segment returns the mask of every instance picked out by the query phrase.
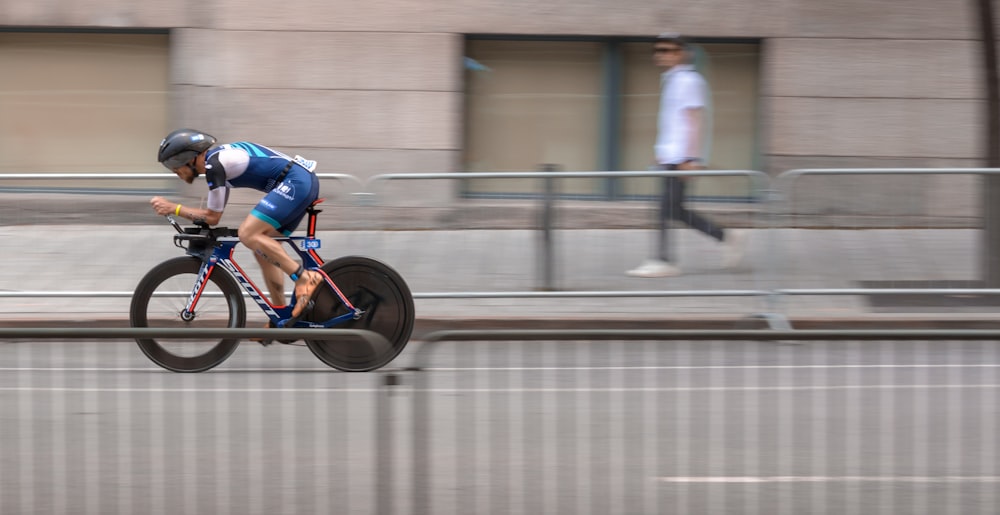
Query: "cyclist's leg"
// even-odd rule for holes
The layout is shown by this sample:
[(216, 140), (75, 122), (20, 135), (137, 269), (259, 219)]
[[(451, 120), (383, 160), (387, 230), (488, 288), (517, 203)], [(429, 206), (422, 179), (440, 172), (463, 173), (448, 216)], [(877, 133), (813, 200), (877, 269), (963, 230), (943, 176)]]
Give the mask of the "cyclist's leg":
[(279, 290), (283, 289), (283, 279), (282, 272), (287, 275), (293, 275), (300, 265), (289, 256), (277, 241), (273, 237), (278, 231), (268, 222), (250, 213), (240, 226), (238, 232), (241, 242), (254, 252), (255, 256), (260, 264), (269, 290), (273, 293), (272, 286), (277, 286)]
[(287, 235), (291, 233), (302, 219), (308, 207), (318, 196), (318, 180), (315, 175), (297, 167), (292, 169), (283, 182), (264, 196), (240, 227), (239, 232), (241, 241), (255, 252), (264, 269), (268, 268), (265, 264), (273, 265), (296, 281), (295, 292), (298, 300), (293, 311), (293, 317), (298, 317), (322, 280), (322, 276), (318, 272), (302, 270), (300, 264), (289, 256), (282, 247), (273, 237), (279, 233)]
[[(284, 279), (285, 273), (283, 269), (275, 266), (265, 259), (261, 254), (254, 252), (254, 256), (259, 264), (266, 287), (269, 293), (271, 303), (277, 306), (282, 306), (286, 305), (286, 300), (284, 292)], [(272, 239), (280, 235), (269, 225), (267, 227), (268, 231), (267, 236)]]

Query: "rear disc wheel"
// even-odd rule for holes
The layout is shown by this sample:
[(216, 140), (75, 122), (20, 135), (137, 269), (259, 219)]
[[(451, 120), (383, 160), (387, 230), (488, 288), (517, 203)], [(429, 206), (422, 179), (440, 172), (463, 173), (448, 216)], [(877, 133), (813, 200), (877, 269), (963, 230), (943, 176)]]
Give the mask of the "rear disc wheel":
[[(333, 328), (358, 329), (372, 331), (382, 336), (387, 341), (381, 345), (354, 337), (320, 340), (306, 340), (306, 344), (316, 357), (328, 365), (341, 371), (358, 372), (374, 370), (387, 365), (404, 349), (410, 338), (415, 318), (415, 311), (411, 292), (402, 277), (389, 266), (377, 260), (361, 256), (347, 256), (327, 262), (322, 268), (350, 302), (364, 312), (360, 317), (338, 324)], [(313, 322), (323, 322), (349, 312), (336, 294), (328, 286), (322, 285), (314, 297), (314, 307), (303, 319)]]

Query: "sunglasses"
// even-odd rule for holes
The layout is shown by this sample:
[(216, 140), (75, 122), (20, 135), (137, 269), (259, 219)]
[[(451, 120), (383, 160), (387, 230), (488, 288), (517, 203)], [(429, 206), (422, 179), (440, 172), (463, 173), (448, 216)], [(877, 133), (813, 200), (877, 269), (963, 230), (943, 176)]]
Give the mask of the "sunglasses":
[(654, 47), (654, 53), (677, 53), (682, 51), (683, 49), (679, 47)]

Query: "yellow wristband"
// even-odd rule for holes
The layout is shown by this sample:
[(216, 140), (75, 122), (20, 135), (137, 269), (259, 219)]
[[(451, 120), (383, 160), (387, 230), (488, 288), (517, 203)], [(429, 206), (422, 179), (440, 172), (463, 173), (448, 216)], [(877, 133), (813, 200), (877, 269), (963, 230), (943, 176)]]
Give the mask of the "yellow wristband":
[(178, 203), (175, 209), (175, 214), (176, 216), (180, 216), (180, 212), (182, 205)]

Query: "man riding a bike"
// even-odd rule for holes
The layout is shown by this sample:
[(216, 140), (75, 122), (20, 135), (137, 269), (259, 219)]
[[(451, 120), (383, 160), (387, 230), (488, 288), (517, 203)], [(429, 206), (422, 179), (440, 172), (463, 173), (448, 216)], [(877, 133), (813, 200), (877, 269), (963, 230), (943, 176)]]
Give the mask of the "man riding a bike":
[(206, 133), (191, 129), (178, 129), (167, 135), (160, 144), (157, 160), (190, 185), (198, 175), (205, 175), (209, 190), (205, 208), (191, 208), (158, 196), (149, 200), (156, 214), (181, 216), (197, 223), (218, 225), (228, 200), (230, 188), (250, 188), (266, 193), (238, 228), (240, 242), (254, 251), (274, 305), (285, 305), (283, 273), (289, 275), (295, 283), (296, 304), (292, 312), (292, 317), (299, 317), (323, 280), (321, 273), (306, 269), (288, 255), (274, 237), (290, 235), (300, 223), (310, 205), (318, 198), (319, 181), (314, 172), (316, 163), (297, 156), (293, 158), (259, 144), (242, 141), (216, 146), (216, 138)]

